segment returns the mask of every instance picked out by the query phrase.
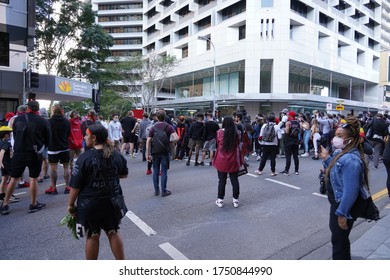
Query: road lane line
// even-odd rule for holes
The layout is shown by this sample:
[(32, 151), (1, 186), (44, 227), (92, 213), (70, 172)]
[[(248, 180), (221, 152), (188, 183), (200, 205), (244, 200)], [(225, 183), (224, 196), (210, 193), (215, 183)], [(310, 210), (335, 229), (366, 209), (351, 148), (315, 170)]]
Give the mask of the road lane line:
[(160, 245), (158, 246), (174, 260), (190, 260), (186, 257), (179, 251), (173, 246), (169, 243), (168, 242)]
[(383, 196), (388, 194), (388, 192), (386, 188), (384, 189), (383, 190), (376, 193), (372, 195), (372, 199), (375, 200), (376, 200)]
[(286, 183), (271, 179), (267, 178), (265, 180), (273, 182), (278, 184), (283, 185), (290, 188), (299, 190), (300, 189), (302, 188), (298, 187), (297, 187)]
[(258, 177), (260, 176), (252, 174), (251, 173), (247, 173), (246, 175), (257, 178)]
[(57, 184), (56, 187), (63, 186), (67, 185), (64, 183), (61, 184)]
[(154, 235), (156, 235), (156, 232), (131, 211), (128, 211), (126, 214), (127, 217), (136, 225), (147, 235), (149, 236)]
[(19, 192), (17, 193), (12, 193), (16, 196), (19, 196), (20, 195), (28, 193), (26, 192)]
[(327, 198), (327, 195), (322, 194), (315, 192), (311, 194), (313, 194), (313, 195), (325, 198)]

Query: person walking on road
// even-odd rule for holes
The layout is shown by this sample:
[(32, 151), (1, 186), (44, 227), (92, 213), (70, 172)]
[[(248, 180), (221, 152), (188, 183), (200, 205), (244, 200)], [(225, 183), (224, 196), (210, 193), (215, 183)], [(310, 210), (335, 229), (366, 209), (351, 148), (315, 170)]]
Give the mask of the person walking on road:
[(140, 148), (142, 151), (142, 161), (145, 162), (147, 161), (146, 156), (146, 141), (148, 136), (147, 133), (147, 129), (150, 124), (151, 124), (151, 120), (149, 119), (149, 115), (146, 111), (144, 114), (143, 112), (143, 118), (140, 123), (140, 133), (139, 137), (140, 141)]
[(131, 158), (135, 158), (134, 150), (135, 146), (135, 133), (133, 130), (137, 122), (136, 118), (134, 118), (134, 114), (133, 111), (129, 110), (126, 117), (125, 117), (120, 121), (122, 126), (123, 138), (123, 142), (121, 150), (122, 154), (126, 150), (126, 154), (130, 154)]
[(357, 118), (351, 117), (347, 117), (347, 123), (338, 128), (332, 141), (334, 150), (331, 156), (328, 148), (321, 147), (321, 158), (324, 159), (323, 164), (326, 171), (326, 177), (328, 199), (330, 203), (330, 208), (329, 227), (331, 231), (332, 257), (335, 260), (351, 260), (351, 253), (349, 236), (354, 223), (354, 219), (349, 212), (360, 194), (365, 200), (368, 196), (367, 192), (368, 188), (368, 168), (364, 158), (364, 153), (361, 146), (360, 131), (360, 124)]
[(38, 188), (38, 184), (37, 179), (41, 171), (42, 164), (42, 160), (38, 155), (43, 151), (44, 146), (48, 146), (50, 142), (50, 126), (48, 121), (39, 115), (39, 104), (36, 100), (28, 102), (27, 107), (27, 113), (19, 116), (13, 121), (13, 130), (14, 144), (13, 148), (14, 152), (11, 165), (11, 177), (4, 200), (0, 209), (1, 215), (6, 215), (10, 213), (9, 206), (9, 201), (17, 183), (22, 175), (25, 168), (28, 167), (30, 180), (30, 191), (31, 203), (29, 207), (28, 213), (33, 213), (43, 209), (47, 204), (37, 202)]
[(265, 166), (267, 159), (270, 159), (271, 171), (271, 176), (277, 176), (276, 169), (276, 157), (278, 153), (279, 149), (278, 144), (278, 136), (280, 128), (275, 122), (275, 117), (276, 116), (272, 115), (268, 117), (268, 122), (261, 127), (260, 138), (262, 142), (263, 148), (263, 155), (260, 162), (259, 168), (255, 172), (256, 174), (261, 175), (263, 174), (263, 170)]
[(224, 206), (224, 201), (226, 184), (228, 175), (229, 175), (233, 190), (233, 205), (236, 209), (239, 205), (239, 199), (240, 189), (238, 177), (238, 173), (240, 166), (244, 164), (240, 151), (240, 133), (236, 127), (235, 123), (232, 117), (228, 116), (224, 118), (222, 125), (222, 129), (218, 130), (217, 135), (217, 149), (213, 163), (213, 166), (217, 169), (218, 177), (218, 193), (216, 203), (217, 206), (221, 208)]
[(51, 140), (48, 149), (48, 157), (50, 165), (50, 171), (51, 186), (47, 189), (45, 191), (46, 194), (58, 194), (57, 187), (56, 188), (57, 183), (58, 173), (58, 163), (63, 165), (64, 178), (65, 184), (65, 188), (64, 193), (68, 194), (70, 190), (69, 183), (69, 163), (70, 159), (68, 138), (69, 138), (71, 130), (70, 123), (68, 119), (64, 117), (64, 112), (60, 105), (54, 105), (51, 110), (51, 117), (49, 121), (51, 129)]
[(201, 160), (200, 165), (204, 167), (204, 160), (207, 152), (209, 152), (209, 156), (210, 162), (209, 164), (211, 167), (214, 156), (216, 149), (216, 139), (217, 131), (220, 129), (218, 123), (213, 120), (213, 117), (211, 113), (207, 113), (206, 116), (207, 117), (207, 121), (205, 122), (204, 131), (203, 137), (204, 143)]
[(298, 155), (299, 151), (299, 146), (301, 134), (301, 129), (300, 124), (296, 118), (296, 114), (293, 110), (288, 113), (290, 120), (286, 124), (285, 132), (284, 145), (286, 160), (285, 170), (280, 173), (289, 176), (289, 171), (291, 164), (291, 156), (294, 160), (295, 171), (295, 175), (299, 175), (299, 159)]
[(152, 161), (153, 167), (153, 175), (154, 193), (156, 197), (160, 194), (159, 179), (159, 172), (161, 169), (161, 196), (164, 197), (171, 195), (171, 191), (167, 190), (167, 182), (168, 178), (167, 171), (169, 166), (170, 156), (169, 154), (170, 150), (170, 142), (176, 143), (179, 139), (177, 134), (172, 126), (165, 122), (166, 114), (164, 110), (159, 110), (156, 114), (158, 121), (152, 128), (151, 126), (149, 133), (146, 144), (147, 158), (149, 162)]
[(108, 139), (113, 142), (115, 148), (120, 152), (121, 150), (122, 130), (122, 127), (120, 121), (119, 123), (119, 118), (118, 114), (114, 114), (108, 126)]
[(195, 166), (199, 166), (200, 164), (198, 161), (199, 153), (203, 146), (204, 123), (204, 115), (202, 114), (197, 114), (197, 119), (190, 127), (188, 131), (189, 143), (189, 152), (188, 159), (186, 163), (187, 166), (190, 166), (190, 162), (194, 148), (195, 150)]
[(72, 171), (74, 159), (79, 157), (82, 151), (82, 147), (83, 137), (81, 127), (80, 116), (78, 112), (73, 110), (70, 114), (70, 119), (69, 119), (71, 130), (68, 140), (70, 156), (70, 171)]
[[(86, 236), (85, 255), (87, 260), (94, 260), (98, 259), (101, 230), (104, 230), (108, 238), (115, 259), (120, 260), (124, 260), (125, 258), (123, 242), (119, 232), (120, 218), (117, 218), (114, 206), (112, 202), (112, 198), (122, 195), (122, 189), (120, 183), (120, 178), (126, 178), (128, 174), (127, 161), (119, 152), (115, 150), (112, 144), (108, 140), (108, 132), (101, 124), (95, 124), (88, 127), (86, 131), (85, 141), (88, 148), (77, 160), (73, 169), (70, 184), (71, 188), (68, 200), (68, 212), (77, 217), (77, 222), (80, 226), (78, 229), (78, 236), (82, 237)], [(77, 199), (77, 208), (75, 205)]]

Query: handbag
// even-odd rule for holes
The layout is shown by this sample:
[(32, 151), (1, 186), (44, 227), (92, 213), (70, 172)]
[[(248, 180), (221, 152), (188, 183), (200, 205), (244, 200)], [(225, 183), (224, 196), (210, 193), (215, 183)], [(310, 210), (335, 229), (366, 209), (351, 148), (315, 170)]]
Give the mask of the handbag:
[(248, 173), (247, 165), (244, 163), (245, 164), (241, 165), (239, 170), (238, 171), (237, 175), (238, 177), (244, 175)]
[(371, 195), (366, 199), (365, 199), (359, 194), (354, 204), (350, 210), (350, 214), (353, 218), (355, 220), (358, 218), (363, 218), (369, 221), (376, 221), (380, 219), (379, 212), (379, 211), (372, 198)]

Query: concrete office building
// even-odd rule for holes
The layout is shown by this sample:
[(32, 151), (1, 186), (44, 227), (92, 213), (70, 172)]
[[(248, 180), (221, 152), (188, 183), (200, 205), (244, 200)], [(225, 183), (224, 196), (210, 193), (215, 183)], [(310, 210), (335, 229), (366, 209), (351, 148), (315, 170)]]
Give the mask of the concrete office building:
[(18, 105), (22, 103), (23, 83), (23, 69), (27, 69), (27, 51), (32, 50), (33, 46), (33, 38), (35, 34), (35, 1), (5, 0), (0, 0), (0, 120), (2, 120), (6, 112), (15, 112)]
[[(383, 105), (383, 92), (379, 87), (382, 0), (377, 0), (198, 0), (144, 0), (144, 50), (148, 52), (154, 49), (163, 54), (175, 55), (180, 60), (180, 64), (171, 74), (164, 87), (164, 92), (169, 92), (176, 97), (173, 101), (158, 101), (158, 106), (173, 107), (179, 110), (204, 110), (210, 108), (210, 101), (217, 100), (218, 109), (227, 112), (243, 107), (253, 116), (258, 113), (278, 112), (287, 107), (301, 112), (316, 109), (325, 110), (328, 103), (328, 109), (332, 111), (341, 99), (345, 108), (344, 114), (353, 109), (360, 111), (376, 109)], [(214, 94), (214, 72), (216, 77), (215, 90)]]
[(381, 33), (381, 51), (380, 58), (381, 56), (380, 80), (379, 84), (383, 89), (384, 99), (384, 103), (383, 107), (384, 111), (388, 111), (390, 108), (390, 0), (382, 0), (382, 10)]

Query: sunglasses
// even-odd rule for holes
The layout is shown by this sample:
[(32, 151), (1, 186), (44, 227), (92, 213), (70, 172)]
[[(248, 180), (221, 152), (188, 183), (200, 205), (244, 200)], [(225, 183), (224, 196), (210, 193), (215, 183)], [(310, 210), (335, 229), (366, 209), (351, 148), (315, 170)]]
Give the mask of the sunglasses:
[(346, 123), (344, 124), (343, 124), (339, 127), (344, 128), (349, 128), (350, 126), (350, 124)]

